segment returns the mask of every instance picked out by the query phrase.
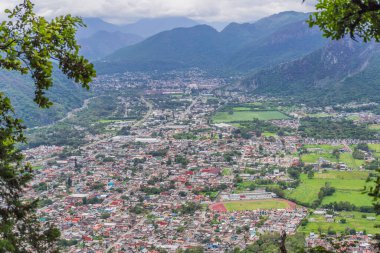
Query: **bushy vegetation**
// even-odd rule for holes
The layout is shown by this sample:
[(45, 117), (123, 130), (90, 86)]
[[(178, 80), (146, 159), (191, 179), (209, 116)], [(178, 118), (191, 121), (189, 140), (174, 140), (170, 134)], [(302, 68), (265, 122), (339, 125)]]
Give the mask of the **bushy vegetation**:
[(301, 121), (301, 125), (299, 129), (303, 137), (309, 137), (319, 139), (355, 139), (368, 140), (376, 138), (373, 132), (369, 130), (366, 126), (362, 125), (357, 125), (353, 122), (348, 120), (335, 120), (323, 118), (306, 118)]

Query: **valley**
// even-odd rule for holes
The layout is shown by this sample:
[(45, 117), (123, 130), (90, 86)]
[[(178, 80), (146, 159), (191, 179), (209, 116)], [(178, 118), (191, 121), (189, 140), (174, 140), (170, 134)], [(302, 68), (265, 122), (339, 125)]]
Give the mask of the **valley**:
[[(318, 245), (331, 249), (355, 238), (358, 244), (351, 244), (352, 250), (366, 243), (368, 251), (373, 249), (371, 243), (380, 223), (373, 206), (374, 200), (365, 193), (365, 187), (371, 187), (377, 174), (380, 139), (376, 126), (380, 121), (380, 116), (373, 112), (364, 104), (356, 104), (354, 108), (365, 108), (352, 112), (352, 104), (341, 104), (334, 107), (315, 107), (297, 104), (289, 104), (287, 100), (274, 97), (252, 96), (243, 92), (225, 89), (228, 79), (212, 77), (203, 71), (192, 70), (161, 74), (127, 73), (99, 78), (94, 84), (94, 93), (98, 95), (90, 100), (79, 110), (75, 110), (64, 119), (50, 126), (30, 130), (29, 149), (24, 151), (28, 162), (36, 166), (35, 177), (27, 196), (41, 195), (39, 213), (42, 222), (52, 222), (62, 230), (61, 244), (67, 252), (84, 251), (138, 251), (142, 249), (156, 249), (172, 252), (182, 248), (200, 246), (210, 252), (227, 250), (252, 244), (263, 235), (272, 231), (286, 231), (290, 238), (299, 238), (300, 232), (305, 234), (299, 244)], [(335, 126), (331, 131), (325, 124)], [(63, 216), (59, 210), (67, 210)]]
[[(116, 10), (117, 4), (103, 3), (99, 9), (87, 8), (83, 19), (68, 15), (53, 19), (32, 13), (33, 3), (27, 0), (9, 16), (10, 21), (1, 23), (0, 89), (0, 147), (0, 200), (0, 252), (33, 252), (52, 251), (75, 253), (117, 253), (132, 252), (155, 253), (250, 253), (255, 252), (272, 253), (285, 252), (306, 253), (370, 253), (379, 251), (380, 233), (380, 91), (379, 3), (370, 0), (371, 16), (360, 12), (352, 26), (347, 27), (347, 20), (330, 25), (335, 19), (354, 15), (346, 7), (358, 1), (320, 1), (315, 10), (343, 4), (344, 8), (331, 8), (322, 12), (310, 13), (315, 4), (304, 0), (302, 12), (294, 11), (287, 1), (274, 5), (262, 2), (269, 10), (277, 6), (284, 11), (259, 19), (268, 12), (261, 8), (257, 17), (248, 20), (249, 9), (239, 8), (239, 13), (245, 16), (241, 23), (232, 22), (233, 15), (219, 21), (228, 1), (222, 1), (217, 11), (199, 7), (208, 1), (198, 1), (192, 9), (190, 0), (184, 5), (168, 1), (162, 6), (157, 2), (137, 11), (139, 15), (127, 17), (122, 14), (147, 1), (136, 1)], [(366, 1), (360, 1), (353, 11), (366, 7)], [(329, 15), (315, 24), (313, 20), (324, 13)], [(187, 8), (191, 9), (191, 15), (179, 16)], [(214, 18), (200, 16), (205, 10)], [(51, 10), (38, 9), (42, 13), (57, 13)], [(236, 6), (247, 1), (233, 1)], [(113, 6), (112, 11), (100, 11)]]

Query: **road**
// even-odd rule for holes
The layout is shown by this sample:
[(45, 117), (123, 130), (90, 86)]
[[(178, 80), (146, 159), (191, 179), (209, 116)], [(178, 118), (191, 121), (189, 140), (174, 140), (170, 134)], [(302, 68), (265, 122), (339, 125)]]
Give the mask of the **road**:
[(191, 114), (191, 109), (193, 108), (200, 98), (201, 97), (198, 97), (194, 99), (193, 98), (192, 102), (187, 109), (185, 113), (187, 114)]
[(65, 117), (57, 121), (47, 125), (37, 127), (29, 128), (29, 130), (41, 129), (46, 128), (52, 126), (57, 123), (62, 122), (65, 120), (70, 119), (77, 113), (87, 108), (91, 100), (98, 98), (99, 97), (92, 97), (85, 100), (84, 99), (83, 105), (79, 108), (74, 109), (71, 111), (67, 113)]
[(141, 120), (136, 122), (133, 126), (134, 127), (138, 127), (142, 125), (151, 115), (153, 112), (153, 104), (147, 100), (142, 96), (141, 95), (141, 100), (145, 103), (148, 108), (148, 111)]

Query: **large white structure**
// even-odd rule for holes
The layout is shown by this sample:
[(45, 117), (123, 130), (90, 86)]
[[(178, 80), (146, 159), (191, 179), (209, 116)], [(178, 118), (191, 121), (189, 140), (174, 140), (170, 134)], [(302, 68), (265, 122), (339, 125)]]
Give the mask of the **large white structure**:
[(257, 191), (249, 192), (245, 192), (237, 194), (225, 194), (221, 195), (221, 200), (223, 201), (227, 201), (246, 200), (260, 200), (271, 199), (277, 197), (276, 194), (269, 192), (268, 192), (261, 190), (255, 190)]

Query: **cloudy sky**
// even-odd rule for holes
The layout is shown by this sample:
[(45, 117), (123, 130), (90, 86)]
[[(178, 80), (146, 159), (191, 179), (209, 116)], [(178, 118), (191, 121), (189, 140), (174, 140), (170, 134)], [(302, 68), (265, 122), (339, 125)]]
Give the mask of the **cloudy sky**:
[[(38, 14), (50, 17), (62, 14), (70, 13), (84, 17), (99, 17), (114, 23), (130, 23), (142, 18), (150, 18), (168, 16), (185, 16), (200, 21), (211, 22), (242, 22), (253, 21), (271, 14), (290, 10), (308, 12), (313, 10), (313, 4), (316, 0), (308, 0), (303, 5), (301, 0), (32, 0), (36, 5), (36, 9)], [(9, 8), (21, 0), (1, 0), (0, 5), (0, 9)]]

